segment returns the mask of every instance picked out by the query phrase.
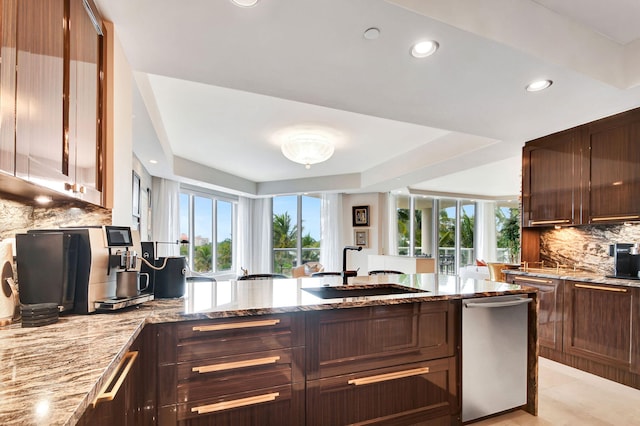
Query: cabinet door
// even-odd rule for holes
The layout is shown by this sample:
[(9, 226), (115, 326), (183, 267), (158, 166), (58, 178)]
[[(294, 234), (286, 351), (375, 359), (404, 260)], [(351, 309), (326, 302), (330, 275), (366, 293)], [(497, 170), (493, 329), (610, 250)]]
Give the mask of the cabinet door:
[(538, 288), (538, 333), (539, 345), (545, 347), (559, 351), (562, 351), (563, 312), (563, 281), (554, 279), (533, 277), (517, 276), (512, 276), (508, 281), (515, 284)]
[[(617, 222), (640, 219), (640, 117), (638, 112), (634, 111), (619, 117), (615, 117), (602, 123), (594, 124), (590, 133), (590, 172), (589, 215), (590, 223), (598, 223)], [(610, 122), (612, 126), (602, 127)]]
[(70, 181), (76, 183), (83, 191), (77, 196), (94, 203), (100, 203), (101, 182), (98, 158), (102, 155), (100, 150), (99, 91), (100, 36), (81, 0), (70, 0), (70, 23), (71, 35), (70, 39), (69, 88), (69, 127), (68, 131), (69, 145), (69, 175)]
[(448, 302), (421, 303), (393, 305), (315, 312), (309, 313), (307, 317), (307, 380), (361, 371), (453, 355), (455, 346), (455, 304)]
[(637, 289), (632, 288), (577, 282), (565, 281), (565, 298), (564, 349), (565, 353), (591, 359), (629, 371), (634, 358), (633, 364), (637, 364), (637, 347), (632, 347), (632, 321), (637, 323)]
[(580, 154), (579, 141), (580, 131), (576, 129), (571, 129), (566, 131), (541, 138), (527, 143), (523, 150), (523, 226), (542, 226), (580, 224)]
[(0, 171), (11, 175), (15, 174), (15, 116), (16, 54), (17, 8), (17, 0), (3, 0), (0, 4), (0, 124)]
[(452, 357), (431, 361), (403, 365), (395, 367), (333, 377), (307, 382), (307, 425), (344, 425), (348, 424), (387, 425), (452, 425), (451, 415), (457, 411), (456, 359)]
[(60, 0), (19, 0), (18, 5), (17, 62), (19, 64), (17, 72), (16, 123), (16, 175), (40, 185), (63, 192), (68, 178), (63, 173), (63, 129), (64, 27), (65, 19), (64, 2)]

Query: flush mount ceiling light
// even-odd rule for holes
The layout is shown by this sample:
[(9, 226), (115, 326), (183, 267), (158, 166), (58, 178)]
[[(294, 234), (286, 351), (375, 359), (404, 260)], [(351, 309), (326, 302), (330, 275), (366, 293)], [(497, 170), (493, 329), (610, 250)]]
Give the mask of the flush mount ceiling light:
[(550, 80), (539, 80), (532, 82), (526, 86), (526, 91), (531, 92), (535, 92), (543, 90), (551, 86), (554, 83)]
[(252, 7), (256, 5), (258, 1), (259, 0), (230, 0), (236, 5), (242, 7)]
[(334, 144), (325, 136), (320, 134), (310, 133), (294, 134), (285, 139), (281, 146), (281, 150), (284, 156), (290, 160), (297, 163), (304, 164), (308, 170), (312, 164), (320, 163), (327, 160), (334, 154)]
[(422, 41), (414, 44), (411, 50), (411, 55), (416, 58), (424, 58), (429, 56), (436, 52), (439, 46), (438, 42), (431, 40), (426, 41)]

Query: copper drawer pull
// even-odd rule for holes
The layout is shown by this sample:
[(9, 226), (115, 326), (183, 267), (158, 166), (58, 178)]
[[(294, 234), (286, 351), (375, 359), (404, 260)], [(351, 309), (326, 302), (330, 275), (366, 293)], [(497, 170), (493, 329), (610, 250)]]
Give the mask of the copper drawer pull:
[[(126, 353), (116, 369), (112, 374), (106, 384), (105, 384), (96, 398), (93, 402), (94, 408), (98, 403), (106, 401), (112, 401), (116, 396), (122, 384), (126, 378), (138, 355), (138, 351), (131, 351)], [(126, 363), (126, 366), (122, 366)]]
[(194, 326), (191, 330), (196, 331), (204, 332), (215, 331), (230, 330), (235, 329), (257, 327), (272, 326), (280, 323), (280, 319), (275, 319), (271, 320), (267, 320), (253, 321), (233, 323), (219, 324), (208, 325), (202, 326)]
[(536, 220), (530, 222), (531, 225), (557, 224), (570, 223), (570, 220), (566, 219), (564, 220), (540, 220), (536, 221)]
[(538, 283), (550, 284), (554, 281), (550, 280), (548, 280), (536, 278), (522, 277), (518, 277), (514, 279), (516, 280), (514, 281), (522, 281)]
[(203, 414), (230, 409), (266, 402), (273, 401), (279, 396), (279, 392), (266, 394), (229, 401), (224, 401), (219, 403), (195, 407), (191, 409), (192, 412), (196, 412), (199, 414)]
[(213, 372), (222, 371), (239, 368), (257, 366), (275, 363), (280, 360), (280, 356), (271, 356), (273, 357), (268, 357), (234, 362), (224, 363), (202, 366), (193, 367), (192, 370), (193, 372), (197, 372), (201, 374)]
[(619, 220), (623, 220), (640, 219), (640, 215), (628, 215), (624, 216), (609, 216), (595, 218), (591, 218), (592, 222), (600, 221)]
[(383, 374), (372, 376), (349, 380), (348, 384), (357, 386), (375, 383), (385, 381), (408, 377), (429, 373), (429, 367), (421, 367), (423, 368), (418, 368), (396, 372)]
[(607, 291), (611, 292), (615, 292), (626, 293), (627, 289), (618, 288), (612, 287), (606, 287), (589, 285), (581, 284), (574, 284), (574, 287), (579, 288)]

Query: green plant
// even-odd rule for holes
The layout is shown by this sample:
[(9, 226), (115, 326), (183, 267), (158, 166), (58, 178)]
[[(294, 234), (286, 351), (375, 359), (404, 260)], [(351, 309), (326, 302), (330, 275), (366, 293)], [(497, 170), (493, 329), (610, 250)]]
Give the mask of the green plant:
[(510, 261), (514, 262), (517, 261), (520, 248), (520, 222), (519, 209), (515, 208), (510, 208), (510, 217), (506, 217), (502, 223), (502, 228), (500, 234), (499, 246), (507, 248), (510, 256)]

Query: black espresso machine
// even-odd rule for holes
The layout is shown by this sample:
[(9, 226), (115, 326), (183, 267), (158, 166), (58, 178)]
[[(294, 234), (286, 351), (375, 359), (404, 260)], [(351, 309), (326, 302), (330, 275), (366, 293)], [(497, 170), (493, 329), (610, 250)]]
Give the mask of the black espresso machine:
[(609, 246), (609, 255), (614, 257), (614, 274), (609, 276), (612, 278), (618, 278), (640, 280), (639, 274), (640, 268), (640, 244), (624, 243), (617, 243)]
[(152, 291), (146, 289), (135, 296), (116, 297), (117, 274), (131, 266), (135, 267), (135, 242), (130, 228), (118, 226), (89, 226), (52, 229), (30, 230), (25, 234), (16, 234), (16, 258), (21, 304), (57, 303), (60, 311), (84, 314), (99, 311), (111, 311), (139, 304), (154, 298)]

